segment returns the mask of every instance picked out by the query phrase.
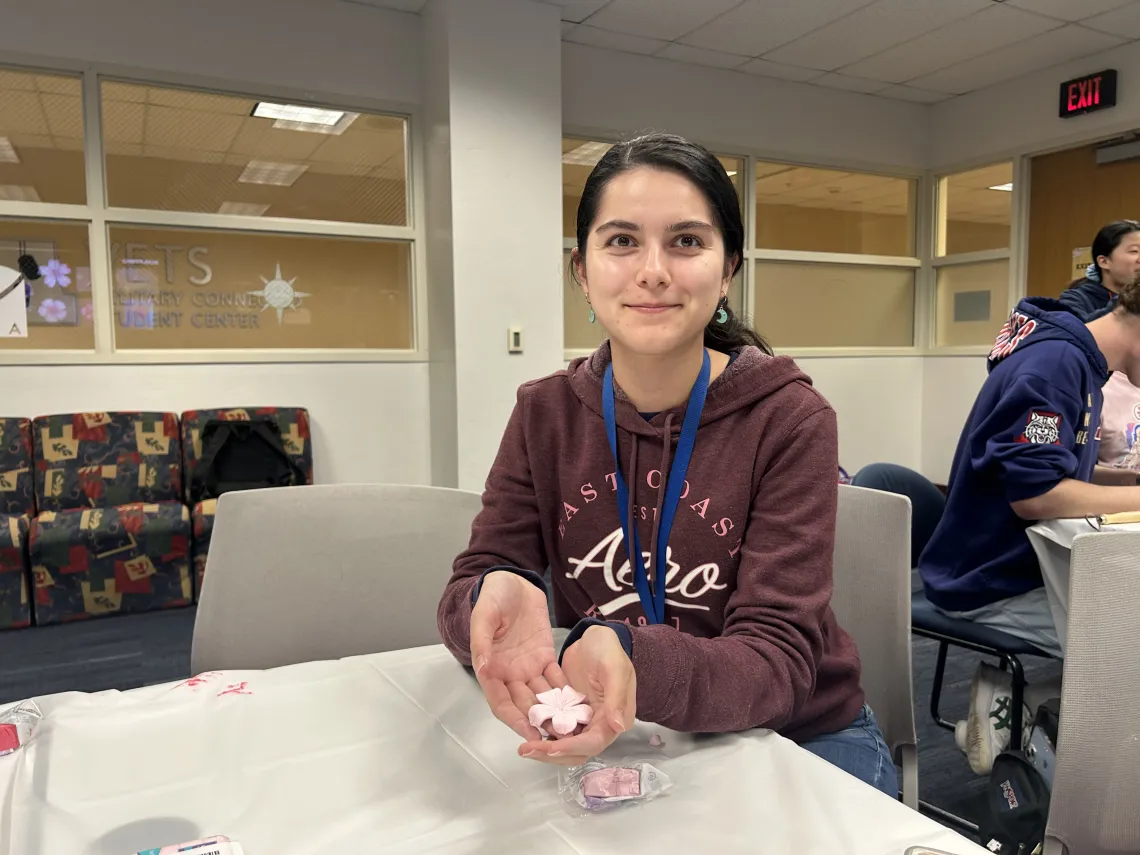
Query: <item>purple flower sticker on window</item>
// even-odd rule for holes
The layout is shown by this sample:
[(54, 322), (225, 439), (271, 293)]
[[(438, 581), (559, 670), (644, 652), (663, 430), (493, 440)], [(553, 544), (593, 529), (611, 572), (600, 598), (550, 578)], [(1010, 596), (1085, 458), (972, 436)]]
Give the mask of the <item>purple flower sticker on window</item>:
[(88, 302), (83, 304), (81, 310), (81, 314), (84, 319), (90, 323), (93, 319), (93, 304)]
[(63, 320), (67, 317), (67, 305), (61, 300), (48, 298), (43, 301), (38, 309), (38, 313), (47, 323), (57, 323)]
[(50, 288), (58, 287), (65, 288), (71, 284), (71, 267), (57, 259), (51, 259), (46, 266), (40, 266), (40, 273), (43, 278), (45, 285)]

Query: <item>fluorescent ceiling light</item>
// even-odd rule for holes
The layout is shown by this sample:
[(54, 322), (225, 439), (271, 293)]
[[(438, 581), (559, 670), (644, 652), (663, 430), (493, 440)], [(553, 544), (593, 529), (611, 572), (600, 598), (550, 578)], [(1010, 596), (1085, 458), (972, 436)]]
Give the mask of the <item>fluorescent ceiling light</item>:
[(267, 102), (259, 102), (251, 115), (257, 117), (275, 119), (273, 127), (279, 129), (336, 135), (340, 135), (360, 114), (342, 111)]
[(265, 102), (259, 102), (254, 109), (252, 115), (256, 117), (267, 118), (307, 124), (312, 124), (326, 126), (334, 126), (345, 116), (344, 111), (332, 110), (294, 105)]
[(7, 137), (0, 136), (0, 162), (5, 163), (20, 163), (20, 159), (10, 141)]
[(241, 202), (231, 202), (227, 201), (222, 204), (218, 211), (219, 214), (259, 217), (263, 215), (268, 209), (270, 205)]
[(262, 184), (278, 186), (292, 186), (299, 177), (308, 169), (308, 165), (300, 164), (280, 163), (258, 160), (251, 160), (239, 177), (239, 182), (244, 183)]
[(42, 201), (35, 187), (28, 185), (0, 185), (0, 200), (7, 201), (38, 202)]
[(599, 142), (587, 142), (571, 150), (563, 153), (562, 158), (562, 164), (595, 166), (604, 154), (611, 148), (611, 144)]
[(989, 190), (1012, 192), (1013, 186), (1012, 182), (1003, 184), (995, 185), (988, 188)]

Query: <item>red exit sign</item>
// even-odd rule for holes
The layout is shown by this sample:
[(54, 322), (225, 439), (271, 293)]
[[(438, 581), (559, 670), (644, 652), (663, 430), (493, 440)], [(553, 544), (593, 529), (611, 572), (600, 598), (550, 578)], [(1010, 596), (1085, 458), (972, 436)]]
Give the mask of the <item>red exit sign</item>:
[(1064, 82), (1060, 85), (1059, 116), (1063, 118), (1084, 114), (1116, 106), (1117, 90), (1117, 70), (1111, 69)]

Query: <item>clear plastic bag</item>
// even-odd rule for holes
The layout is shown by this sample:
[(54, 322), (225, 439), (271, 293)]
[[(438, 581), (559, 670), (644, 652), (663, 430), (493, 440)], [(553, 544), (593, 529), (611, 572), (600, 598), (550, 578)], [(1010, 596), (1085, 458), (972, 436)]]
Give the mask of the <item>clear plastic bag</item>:
[(43, 718), (43, 714), (34, 701), (25, 701), (0, 714), (0, 757), (11, 753), (27, 743)]
[(631, 758), (612, 764), (595, 758), (580, 766), (562, 769), (559, 775), (559, 793), (569, 811), (577, 815), (593, 814), (631, 806), (659, 797), (672, 788), (672, 782), (667, 775), (645, 759)]

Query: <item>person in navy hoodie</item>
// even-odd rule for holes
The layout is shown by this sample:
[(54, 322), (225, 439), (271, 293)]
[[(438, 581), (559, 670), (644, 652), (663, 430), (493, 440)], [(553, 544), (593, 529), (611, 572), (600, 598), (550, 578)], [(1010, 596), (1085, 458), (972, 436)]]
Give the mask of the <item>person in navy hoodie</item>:
[(1118, 220), (1103, 226), (1095, 236), (1091, 249), (1094, 261), (1087, 267), (1085, 277), (1074, 282), (1060, 295), (1060, 301), (1084, 320), (1090, 320), (1110, 307), (1115, 301), (1120, 290), (1140, 278), (1140, 222), (1133, 220)]
[[(1036, 521), (1140, 510), (1140, 486), (1100, 486), (1089, 482), (1097, 462), (1103, 386), (1112, 371), (1123, 371), (1134, 384), (1140, 383), (1140, 287), (1134, 281), (1122, 289), (1116, 307), (1087, 323), (1058, 301), (1045, 298), (1025, 298), (1013, 309), (988, 358), (988, 374), (963, 429), (952, 464), (945, 513), (918, 562), (927, 598), (935, 607), (954, 617), (967, 618), (1022, 638), (1057, 656), (1063, 655), (1043, 586), (1041, 571), (1025, 530)], [(1009, 744), (1010, 687), (1008, 674), (984, 664), (974, 678), (964, 742), (974, 772), (987, 774), (995, 756)]]

